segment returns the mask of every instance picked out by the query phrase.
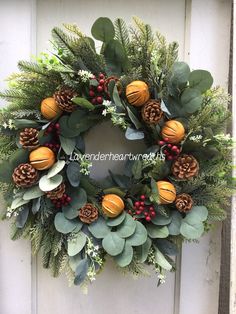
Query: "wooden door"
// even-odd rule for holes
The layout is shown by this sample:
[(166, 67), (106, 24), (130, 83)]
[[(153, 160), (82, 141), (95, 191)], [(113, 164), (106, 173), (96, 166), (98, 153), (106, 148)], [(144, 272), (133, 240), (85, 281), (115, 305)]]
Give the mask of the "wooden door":
[[(187, 244), (183, 246), (182, 259), (178, 260), (178, 272), (168, 275), (165, 285), (157, 289), (155, 276), (145, 278), (134, 281), (130, 278), (125, 278), (117, 271), (112, 263), (108, 261), (106, 269), (89, 288), (88, 295), (83, 295), (78, 287), (68, 288), (66, 279), (62, 277), (58, 279), (51, 278), (48, 271), (41, 268), (39, 259), (31, 258), (29, 242), (25, 241), (12, 242), (8, 238), (8, 223), (0, 224), (0, 314), (77, 314), (107, 314), (111, 313), (138, 314), (156, 313), (171, 314), (217, 314), (220, 260), (220, 227), (201, 240), (199, 244)], [(84, 0), (10, 0), (6, 1), (0, 0), (0, 20), (2, 26), (0, 32), (0, 88), (4, 88), (3, 78), (15, 70), (17, 59), (30, 58), (31, 52), (35, 53), (49, 48), (50, 29), (55, 25), (60, 26), (63, 22), (78, 23), (83, 32), (89, 32), (93, 22), (98, 16), (123, 17), (126, 21), (130, 21), (132, 16), (138, 16), (157, 29), (167, 37), (168, 41), (177, 40), (180, 45), (179, 59), (189, 61), (192, 68), (204, 68), (210, 70), (215, 78), (215, 84), (227, 85), (229, 40), (230, 18), (230, 0), (149, 0), (145, 1), (135, 0), (121, 0), (117, 1), (101, 0), (92, 1)], [(98, 146), (101, 137), (104, 133), (105, 127), (101, 126), (88, 140), (90, 151), (95, 147), (108, 151), (113, 150), (126, 151), (130, 148), (116, 129), (107, 135), (107, 147)], [(103, 164), (95, 167), (93, 173), (94, 177), (101, 177), (107, 167)], [(116, 138), (116, 142), (121, 144), (115, 147), (108, 138)], [(111, 164), (112, 169), (117, 169), (117, 164)], [(131, 149), (135, 151), (140, 148), (135, 146)]]

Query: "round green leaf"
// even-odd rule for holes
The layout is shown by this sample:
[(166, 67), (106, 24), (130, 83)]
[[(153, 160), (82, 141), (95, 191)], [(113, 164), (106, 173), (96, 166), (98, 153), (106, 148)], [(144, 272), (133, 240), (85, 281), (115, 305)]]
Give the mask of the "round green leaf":
[(65, 165), (65, 161), (63, 160), (58, 160), (50, 169), (47, 175), (48, 180), (49, 179), (53, 177), (57, 174), (63, 169)]
[(61, 233), (66, 234), (71, 232), (75, 229), (77, 225), (77, 221), (73, 221), (66, 219), (63, 213), (59, 212), (60, 213), (57, 213), (54, 219), (54, 224), (57, 231)]
[(60, 134), (65, 137), (68, 138), (74, 137), (78, 136), (80, 132), (75, 128), (71, 127), (68, 122), (69, 121), (69, 117), (64, 115), (64, 116), (61, 117), (59, 121), (60, 127)]
[(136, 255), (138, 260), (142, 263), (144, 263), (146, 260), (148, 256), (148, 254), (152, 244), (152, 240), (148, 237), (145, 243), (142, 245), (135, 248)]
[(166, 226), (162, 227), (157, 227), (159, 226), (154, 225), (151, 223), (150, 223), (145, 227), (147, 227), (147, 231), (149, 236), (152, 238), (164, 238), (168, 237), (169, 233), (168, 228)]
[(157, 264), (159, 265), (164, 269), (168, 271), (170, 271), (172, 269), (172, 265), (168, 262), (164, 255), (161, 253), (159, 249), (155, 247), (155, 256)]
[(152, 223), (158, 226), (162, 226), (167, 225), (171, 222), (171, 217), (166, 217), (162, 215), (159, 213), (158, 212), (154, 218), (152, 218)]
[(11, 207), (11, 209), (15, 209), (22, 206), (23, 205), (27, 204), (28, 202), (29, 204), (29, 200), (23, 200), (20, 196), (19, 198), (15, 198), (12, 202)]
[(116, 232), (109, 232), (105, 237), (102, 242), (102, 245), (104, 249), (109, 255), (114, 256), (118, 255), (123, 251), (125, 243), (125, 240), (118, 236)]
[(172, 218), (171, 222), (168, 226), (170, 236), (171, 235), (178, 235), (180, 234), (180, 230), (182, 219), (182, 217), (180, 213), (176, 211), (172, 213)]
[(186, 89), (185, 89), (181, 96), (181, 101), (184, 111), (185, 111), (190, 114), (195, 112), (201, 108), (203, 98), (200, 91), (198, 89), (188, 88)]
[(185, 238), (190, 239), (197, 239), (201, 237), (203, 235), (204, 231), (204, 226), (202, 222), (201, 222), (194, 224), (190, 224), (184, 221), (182, 221), (181, 228), (180, 227), (180, 232)]
[(96, 221), (89, 225), (88, 228), (91, 233), (94, 237), (98, 239), (103, 239), (109, 232), (110, 234), (110, 229), (107, 225), (105, 219), (101, 217), (99, 217)]
[(114, 257), (114, 259), (116, 262), (120, 267), (124, 267), (128, 266), (131, 262), (133, 257), (133, 248), (127, 243), (126, 242), (123, 250), (122, 253)]
[(87, 196), (86, 191), (82, 188), (72, 188), (68, 193), (72, 200), (71, 199), (70, 205), (73, 210), (78, 210), (86, 204), (87, 200)]
[(42, 177), (41, 178), (39, 182), (39, 187), (42, 191), (47, 192), (47, 191), (51, 191), (56, 188), (62, 183), (63, 177), (60, 175), (58, 174), (52, 177), (53, 178), (48, 178), (47, 175), (46, 175)]
[(114, 26), (112, 22), (109, 18), (105, 17), (99, 17), (94, 23), (92, 27), (91, 32), (94, 38), (103, 42), (107, 42), (112, 39), (113, 39), (115, 35), (115, 31)]
[(68, 255), (70, 256), (74, 256), (80, 252), (84, 247), (86, 243), (86, 235), (81, 231), (76, 234), (75, 234), (73, 238), (69, 238), (67, 243), (68, 245)]
[(203, 70), (202, 70), (198, 69), (200, 70), (195, 70), (190, 73), (189, 78), (189, 83), (190, 87), (197, 89), (202, 93), (206, 92), (209, 88), (210, 89), (213, 83), (213, 78), (210, 72)]
[(127, 243), (131, 245), (132, 246), (139, 246), (145, 243), (147, 239), (147, 231), (143, 224), (137, 221), (136, 222), (136, 226), (135, 233), (130, 237), (126, 239)]
[(70, 204), (66, 205), (68, 206), (63, 206), (62, 209), (63, 212), (65, 217), (68, 219), (73, 219), (77, 217), (78, 217), (79, 208), (77, 209), (72, 208)]
[(121, 224), (124, 220), (126, 216), (126, 212), (124, 210), (120, 215), (115, 218), (109, 218), (107, 221), (107, 225), (111, 227), (117, 226)]
[(190, 224), (193, 224), (205, 221), (206, 220), (208, 215), (208, 211), (206, 207), (204, 206), (193, 206), (191, 210), (186, 216), (183, 220), (184, 221)]
[(80, 169), (80, 164), (77, 162), (70, 162), (66, 170), (67, 176), (70, 183), (73, 187), (78, 187), (80, 183), (81, 174)]
[(116, 231), (118, 235), (122, 238), (127, 238), (131, 236), (135, 231), (136, 227), (136, 223), (134, 219), (129, 215), (127, 214), (125, 217), (124, 221), (117, 227)]
[(61, 146), (64, 152), (68, 155), (69, 155), (74, 151), (76, 144), (76, 140), (73, 136), (73, 138), (68, 138), (61, 135), (59, 136), (60, 140)]

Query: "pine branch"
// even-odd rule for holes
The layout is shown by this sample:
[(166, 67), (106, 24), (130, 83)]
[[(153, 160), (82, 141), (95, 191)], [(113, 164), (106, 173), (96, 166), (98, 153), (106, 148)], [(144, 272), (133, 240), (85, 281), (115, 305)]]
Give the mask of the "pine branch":
[(75, 24), (73, 24), (63, 23), (63, 25), (65, 28), (67, 30), (80, 38), (85, 36), (83, 34), (77, 25)]
[(59, 28), (55, 27), (52, 31), (52, 36), (55, 41), (58, 45), (58, 46), (74, 56), (76, 55), (74, 49), (73, 49), (71, 44), (73, 41), (71, 37), (66, 34)]
[(121, 42), (121, 43), (123, 47), (126, 52), (128, 51), (128, 46), (130, 42), (129, 38), (129, 34), (127, 26), (124, 20), (120, 18), (117, 18), (114, 23), (115, 29), (115, 39), (116, 39)]
[(48, 71), (41, 66), (36, 63), (25, 61), (19, 61), (18, 64), (18, 68), (22, 71), (23, 71), (27, 73), (32, 73), (45, 76), (48, 77)]

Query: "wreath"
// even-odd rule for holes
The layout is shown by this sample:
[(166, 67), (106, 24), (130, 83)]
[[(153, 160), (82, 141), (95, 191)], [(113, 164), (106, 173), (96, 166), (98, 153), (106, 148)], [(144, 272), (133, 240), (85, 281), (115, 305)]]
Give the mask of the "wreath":
[[(174, 259), (183, 242), (198, 239), (213, 226), (213, 222), (223, 220), (226, 216), (225, 208), (228, 204), (231, 193), (231, 156), (232, 138), (224, 134), (230, 115), (227, 106), (230, 96), (220, 87), (212, 88), (213, 79), (210, 73), (204, 70), (191, 70), (186, 63), (177, 61), (179, 45), (175, 42), (169, 44), (161, 34), (153, 32), (150, 26), (139, 19), (134, 17), (134, 25), (128, 28), (124, 21), (118, 17), (113, 24), (109, 18), (101, 17), (94, 22), (91, 31), (93, 38), (101, 42), (99, 54), (92, 38), (84, 35), (76, 25), (65, 24), (65, 31), (55, 27), (52, 31), (53, 54), (40, 54), (33, 62), (19, 61), (20, 73), (12, 74), (9, 79), (9, 89), (0, 95), (10, 103), (0, 111), (0, 181), (6, 205), (2, 218), (13, 219), (11, 238), (30, 237), (33, 255), (41, 250), (43, 266), (51, 269), (53, 275), (57, 276), (64, 271), (68, 276), (70, 283), (85, 285), (92, 281), (104, 266), (106, 260), (109, 255), (123, 272), (135, 275), (146, 273), (146, 265), (150, 265), (157, 272), (158, 283), (164, 283), (166, 271), (174, 270)], [(84, 142), (84, 134), (104, 120), (109, 120), (123, 131), (126, 138), (131, 141), (145, 141), (146, 150), (139, 159), (130, 159), (126, 162), (123, 174), (111, 172), (100, 182), (89, 177), (91, 161), (86, 158), (86, 146)]]

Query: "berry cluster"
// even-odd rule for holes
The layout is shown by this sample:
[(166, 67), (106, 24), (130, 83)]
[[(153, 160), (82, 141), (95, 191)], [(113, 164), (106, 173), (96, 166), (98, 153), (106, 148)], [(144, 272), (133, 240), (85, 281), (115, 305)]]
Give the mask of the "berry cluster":
[(104, 74), (100, 73), (98, 79), (95, 75), (94, 79), (97, 80), (98, 84), (97, 86), (92, 86), (91, 84), (89, 92), (89, 97), (91, 98), (91, 102), (95, 105), (98, 104), (102, 104), (104, 99), (104, 88), (105, 78)]
[(146, 221), (149, 222), (156, 216), (156, 213), (153, 204), (149, 204), (145, 203), (145, 200), (148, 198), (144, 195), (142, 195), (139, 197), (139, 201), (136, 201), (134, 204), (134, 208), (133, 206), (134, 213), (137, 218), (145, 218)]
[(60, 127), (59, 123), (51, 123), (47, 129), (46, 128), (45, 135), (50, 135), (51, 133), (53, 140), (44, 144), (44, 146), (49, 148), (55, 152), (56, 153), (57, 153), (60, 147), (59, 135), (60, 133)]
[(55, 206), (58, 209), (64, 206), (67, 206), (71, 201), (72, 200), (71, 197), (66, 194), (62, 194), (64, 195), (61, 198), (57, 199), (52, 199), (51, 201)]
[(177, 158), (181, 151), (181, 147), (180, 146), (175, 144), (169, 143), (169, 139), (168, 138), (164, 138), (164, 139), (158, 142), (158, 143), (163, 151), (163, 152), (166, 156), (167, 160), (173, 160)]

